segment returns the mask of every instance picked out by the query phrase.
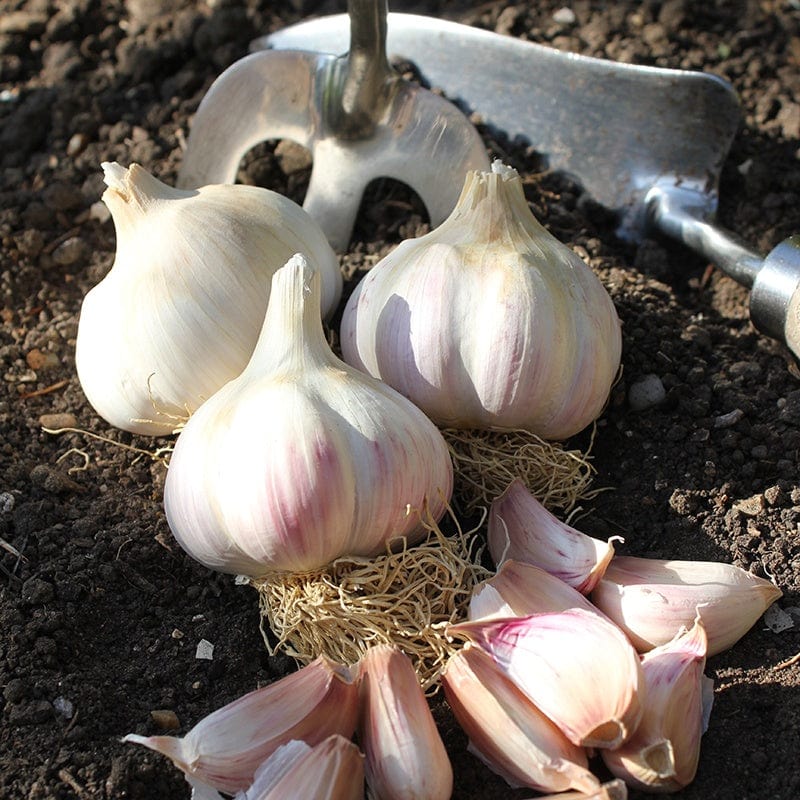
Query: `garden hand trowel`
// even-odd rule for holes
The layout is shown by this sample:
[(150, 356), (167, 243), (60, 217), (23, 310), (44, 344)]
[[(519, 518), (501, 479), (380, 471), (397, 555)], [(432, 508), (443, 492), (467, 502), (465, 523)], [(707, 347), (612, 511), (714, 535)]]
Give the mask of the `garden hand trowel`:
[[(478, 113), (488, 125), (503, 131), (510, 137), (521, 136), (548, 159), (548, 168), (574, 176), (591, 198), (619, 214), (621, 236), (635, 239), (653, 228), (677, 239), (716, 264), (729, 276), (750, 289), (750, 317), (759, 330), (787, 344), (795, 358), (800, 360), (800, 235), (789, 238), (763, 258), (735, 236), (710, 222), (716, 212), (719, 175), (741, 117), (737, 98), (730, 84), (711, 74), (624, 64), (569, 53), (460, 24), (417, 15), (389, 13), (387, 50), (414, 62), (426, 80)], [(252, 48), (292, 48), (339, 53), (346, 45), (347, 17), (336, 15), (301, 23), (255, 41)]]
[[(485, 147), (475, 128), (454, 105), (425, 89), (403, 80), (390, 66), (385, 52), (387, 0), (348, 0), (349, 15), (342, 18), (343, 56), (300, 51), (256, 52), (236, 62), (218, 77), (201, 102), (192, 125), (177, 185), (183, 188), (234, 182), (241, 157), (257, 143), (270, 139), (290, 139), (310, 149), (314, 163), (303, 207), (318, 221), (335, 250), (347, 248), (364, 190), (373, 179), (389, 177), (410, 185), (424, 201), (433, 226), (442, 221), (453, 209), (468, 171), (490, 169)], [(347, 53), (347, 34), (351, 45)]]

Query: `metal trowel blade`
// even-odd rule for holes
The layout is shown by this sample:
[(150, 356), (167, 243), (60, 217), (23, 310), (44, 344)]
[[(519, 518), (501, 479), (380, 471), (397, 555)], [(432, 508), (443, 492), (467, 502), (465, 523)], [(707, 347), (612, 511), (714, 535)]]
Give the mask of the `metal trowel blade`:
[[(701, 216), (712, 217), (716, 207), (719, 174), (740, 120), (739, 104), (731, 85), (712, 74), (625, 64), (578, 55), (456, 23), (418, 15), (388, 13), (387, 52), (413, 61), (426, 80), (475, 112), (489, 125), (513, 138), (522, 137), (547, 159), (549, 168), (573, 176), (593, 199), (620, 215), (620, 234), (636, 240), (646, 227), (645, 196), (655, 186), (679, 186), (693, 188), (704, 206)], [(252, 49), (289, 49), (336, 53), (347, 50), (348, 15), (334, 15), (301, 23), (254, 41)]]

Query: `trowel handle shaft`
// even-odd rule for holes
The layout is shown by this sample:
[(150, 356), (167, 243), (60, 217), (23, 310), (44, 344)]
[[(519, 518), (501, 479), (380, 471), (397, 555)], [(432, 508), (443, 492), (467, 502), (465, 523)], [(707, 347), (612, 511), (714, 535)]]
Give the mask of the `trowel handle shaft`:
[(689, 193), (677, 190), (653, 192), (648, 207), (649, 221), (656, 229), (681, 242), (714, 263), (726, 274), (750, 290), (750, 317), (754, 325), (764, 333), (786, 344), (800, 364), (800, 235), (792, 236), (778, 245), (764, 258), (745, 244), (739, 237), (712, 223), (703, 220), (700, 215), (705, 211), (700, 204), (687, 201)]

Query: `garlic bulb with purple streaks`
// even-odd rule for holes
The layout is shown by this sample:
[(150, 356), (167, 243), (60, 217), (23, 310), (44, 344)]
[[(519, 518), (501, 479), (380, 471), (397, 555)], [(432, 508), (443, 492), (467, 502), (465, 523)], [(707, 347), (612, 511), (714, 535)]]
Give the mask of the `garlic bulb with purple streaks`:
[(191, 417), (176, 442), (165, 485), (165, 507), (169, 525), (184, 550), (209, 568), (256, 577), (277, 571), (295, 573), (321, 568), (341, 556), (373, 556), (385, 551), (391, 541), (405, 538), (410, 545), (427, 535), (418, 515), (426, 507), (434, 521), (444, 514), (452, 489), (452, 467), (446, 444), (438, 430), (417, 407), (389, 387), (336, 359), (325, 339), (320, 314), (320, 280), (302, 255), (295, 255), (273, 277), (270, 299), (260, 338), (245, 371), (215, 394)]
[(524, 429), (547, 439), (563, 439), (583, 429), (601, 414), (620, 364), (621, 346), (620, 324), (612, 300), (590, 267), (537, 222), (527, 204), (518, 173), (496, 161), (491, 172), (469, 172), (455, 210), (440, 226), (423, 237), (405, 241), (371, 269), (356, 288), (345, 309), (340, 333), (344, 360), (391, 385), (413, 401), (441, 426), (459, 428)]

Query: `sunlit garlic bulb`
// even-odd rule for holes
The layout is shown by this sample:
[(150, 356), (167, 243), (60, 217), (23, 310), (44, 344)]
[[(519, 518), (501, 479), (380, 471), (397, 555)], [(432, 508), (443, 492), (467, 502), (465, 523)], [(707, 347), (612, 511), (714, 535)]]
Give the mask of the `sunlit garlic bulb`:
[(456, 208), (444, 223), (427, 235), (404, 242), (372, 268), (356, 288), (347, 305), (341, 327), (341, 343), (345, 360), (394, 387), (412, 400), (440, 425), (459, 428), (524, 429), (548, 439), (563, 439), (583, 429), (601, 413), (618, 370), (621, 351), (620, 325), (613, 303), (597, 277), (582, 260), (541, 226), (529, 209), (517, 171), (495, 162), (491, 173), (469, 172)]
[(81, 385), (93, 408), (113, 426), (141, 434), (168, 434), (179, 419), (189, 416), (200, 404), (242, 371), (249, 359), (261, 329), (268, 301), (270, 276), (293, 254), (301, 251), (322, 277), (322, 313), (332, 315), (341, 295), (342, 281), (337, 258), (318, 225), (303, 209), (285, 197), (262, 188), (239, 185), (208, 186), (190, 191), (171, 188), (134, 163), (128, 170), (116, 163), (103, 163), (107, 188), (102, 196), (113, 217), (117, 235), (116, 259), (108, 275), (84, 298), (77, 335), (76, 364)]
[(452, 467), (447, 447), (440, 433), (419, 409), (388, 386), (348, 366), (334, 356), (325, 339), (320, 316), (320, 281), (302, 256), (297, 255), (274, 275), (269, 305), (260, 338), (245, 372), (218, 392), (192, 416), (178, 438), (165, 485), (165, 507), (170, 528), (184, 549), (201, 563), (224, 572), (260, 576), (274, 570), (297, 572), (316, 569), (343, 555), (372, 556), (384, 551), (388, 541), (406, 536), (410, 544), (425, 536), (418, 514), (426, 505), (433, 520), (441, 518), (452, 491)]

